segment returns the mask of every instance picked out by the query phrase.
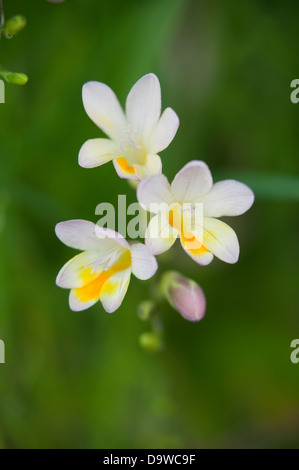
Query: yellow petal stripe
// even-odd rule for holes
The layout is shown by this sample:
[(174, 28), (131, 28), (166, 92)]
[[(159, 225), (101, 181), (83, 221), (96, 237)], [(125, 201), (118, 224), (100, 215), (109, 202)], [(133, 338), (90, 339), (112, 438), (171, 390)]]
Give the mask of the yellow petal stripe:
[(116, 161), (117, 163), (123, 171), (130, 174), (135, 174), (135, 171), (133, 167), (129, 165), (126, 159), (127, 158), (121, 157), (117, 158)]
[[(180, 237), (181, 235), (182, 242), (191, 254), (196, 255), (200, 255), (206, 253), (208, 253), (208, 251), (202, 243), (198, 240), (197, 240), (195, 236), (191, 234), (188, 234), (191, 236), (186, 236), (182, 231)], [(193, 248), (190, 248), (190, 244), (192, 244)]]
[(205, 247), (202, 242), (197, 239), (192, 232), (188, 231), (183, 225), (183, 218), (180, 206), (177, 202), (171, 205), (168, 216), (169, 224), (175, 228), (179, 231), (182, 242), (187, 249), (194, 255), (198, 255), (203, 254), (209, 252)]

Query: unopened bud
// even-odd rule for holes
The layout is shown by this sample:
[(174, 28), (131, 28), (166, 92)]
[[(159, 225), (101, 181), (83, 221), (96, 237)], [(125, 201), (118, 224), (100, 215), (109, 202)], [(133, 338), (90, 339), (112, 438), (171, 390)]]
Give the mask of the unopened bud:
[(164, 346), (163, 342), (159, 334), (151, 332), (147, 332), (142, 334), (139, 338), (139, 343), (142, 348), (147, 351), (152, 353), (156, 353), (162, 351)]
[(147, 300), (142, 302), (138, 305), (137, 310), (138, 315), (142, 320), (146, 321), (150, 319), (156, 311), (156, 305), (153, 301)]
[(15, 36), (16, 35), (25, 28), (27, 22), (25, 17), (21, 15), (17, 15), (13, 17), (6, 21), (6, 33), (11, 36)]
[(21, 73), (16, 73), (5, 70), (0, 69), (0, 78), (2, 78), (8, 83), (9, 83), (17, 85), (24, 85), (28, 82), (28, 78), (25, 74)]
[(183, 276), (179, 273), (174, 271), (167, 271), (162, 277), (160, 285), (161, 291), (164, 296), (172, 307), (178, 311), (185, 319), (194, 322), (201, 320), (205, 314), (206, 306), (206, 300), (202, 289), (196, 282)]

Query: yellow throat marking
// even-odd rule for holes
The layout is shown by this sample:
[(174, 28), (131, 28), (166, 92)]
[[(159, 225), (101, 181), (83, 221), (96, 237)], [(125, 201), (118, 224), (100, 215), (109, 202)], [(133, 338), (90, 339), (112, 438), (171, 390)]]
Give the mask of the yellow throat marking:
[(87, 302), (99, 298), (101, 293), (106, 292), (112, 294), (116, 286), (117, 285), (107, 282), (110, 277), (117, 273), (127, 269), (131, 266), (131, 255), (129, 250), (125, 250), (125, 251), (120, 257), (117, 262), (106, 271), (103, 271), (93, 280), (94, 274), (92, 274), (93, 267), (89, 267), (85, 268), (82, 272), (81, 277), (85, 285), (83, 287), (74, 289), (75, 293), (79, 300), (83, 302)]

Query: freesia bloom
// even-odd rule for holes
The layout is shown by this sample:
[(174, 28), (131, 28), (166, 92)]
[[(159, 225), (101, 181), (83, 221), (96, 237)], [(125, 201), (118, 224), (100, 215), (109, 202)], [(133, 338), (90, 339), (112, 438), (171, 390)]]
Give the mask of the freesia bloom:
[(153, 276), (157, 269), (157, 263), (155, 257), (150, 253), (145, 245), (140, 243), (129, 244), (120, 234), (109, 229), (99, 227), (91, 222), (83, 220), (72, 220), (58, 223), (55, 229), (57, 237), (67, 246), (84, 251), (73, 258), (63, 266), (56, 279), (56, 284), (61, 287), (71, 289), (69, 299), (70, 308), (75, 311), (85, 310), (100, 300), (104, 308), (109, 314), (118, 309), (126, 293), (130, 279), (131, 272), (139, 279), (145, 280)]
[(158, 78), (153, 74), (148, 74), (139, 79), (129, 92), (126, 102), (126, 112), (123, 111), (116, 96), (110, 87), (103, 83), (93, 81), (86, 83), (83, 87), (83, 104), (88, 115), (91, 119), (109, 138), (98, 138), (89, 140), (82, 145), (79, 155), (79, 164), (86, 168), (93, 168), (112, 160), (118, 175), (123, 178), (138, 180), (150, 175), (161, 173), (161, 159), (157, 154), (166, 148), (174, 138), (179, 125), (179, 120), (175, 112), (170, 108), (166, 108), (161, 117), (161, 91)]
[(206, 306), (206, 300), (203, 291), (199, 285), (194, 281), (181, 275), (180, 273), (173, 271), (169, 271), (164, 273), (160, 282), (161, 290), (171, 306), (179, 312), (183, 317), (189, 321), (194, 322), (201, 320), (205, 314)]
[(226, 216), (235, 216), (243, 214), (250, 208), (254, 200), (254, 195), (250, 188), (244, 184), (234, 180), (225, 180), (213, 184), (211, 173), (207, 165), (201, 161), (191, 161), (180, 170), (170, 185), (165, 175), (153, 175), (140, 182), (137, 189), (138, 202), (147, 210), (156, 214), (150, 220), (146, 233), (146, 244), (153, 254), (160, 254), (169, 249), (179, 236), (182, 245), (187, 254), (200, 265), (208, 265), (212, 260), (214, 255), (227, 263), (236, 263), (239, 256), (239, 244), (235, 231), (217, 217)]

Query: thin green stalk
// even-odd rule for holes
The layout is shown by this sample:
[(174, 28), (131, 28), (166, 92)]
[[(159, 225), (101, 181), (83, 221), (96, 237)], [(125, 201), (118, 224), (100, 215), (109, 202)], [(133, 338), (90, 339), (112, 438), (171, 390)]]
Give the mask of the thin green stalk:
[(0, 0), (0, 19), (1, 17), (0, 24), (0, 38), (1, 40), (2, 32), (2, 28), (6, 27), (5, 26), (5, 21), (3, 5), (3, 0)]

